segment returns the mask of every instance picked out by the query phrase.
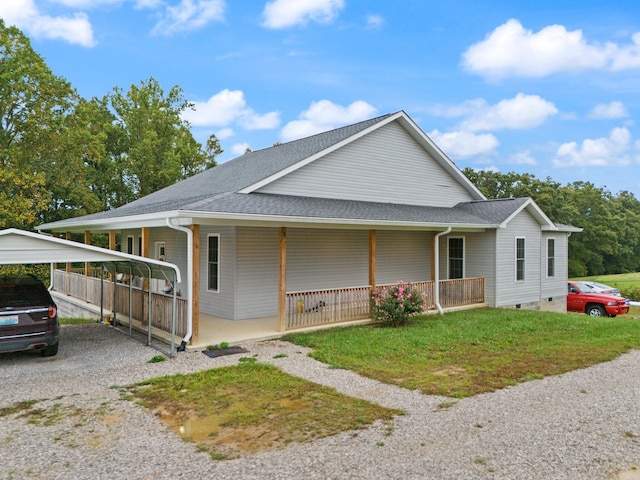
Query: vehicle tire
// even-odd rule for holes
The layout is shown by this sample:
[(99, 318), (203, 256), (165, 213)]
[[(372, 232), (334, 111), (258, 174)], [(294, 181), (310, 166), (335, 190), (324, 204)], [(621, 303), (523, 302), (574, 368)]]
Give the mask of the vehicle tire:
[(48, 346), (41, 350), (40, 349), (40, 353), (41, 357), (49, 357), (57, 355), (59, 342), (56, 342), (55, 344)]
[(586, 311), (587, 315), (591, 316), (595, 316), (606, 317), (607, 315), (604, 306), (597, 304), (592, 304), (587, 307)]

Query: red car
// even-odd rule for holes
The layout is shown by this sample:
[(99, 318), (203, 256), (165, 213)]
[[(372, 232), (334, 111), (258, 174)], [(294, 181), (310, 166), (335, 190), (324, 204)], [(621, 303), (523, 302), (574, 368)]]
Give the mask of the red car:
[(578, 281), (568, 281), (567, 311), (585, 313), (591, 316), (608, 316), (613, 317), (624, 314), (629, 313), (629, 305), (623, 297), (595, 292), (588, 284)]

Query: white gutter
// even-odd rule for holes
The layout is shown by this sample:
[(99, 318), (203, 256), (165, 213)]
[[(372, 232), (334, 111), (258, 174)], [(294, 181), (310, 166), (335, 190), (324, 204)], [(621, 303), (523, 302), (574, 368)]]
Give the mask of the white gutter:
[(188, 287), (187, 298), (187, 331), (177, 351), (184, 351), (192, 335), (193, 309), (193, 232), (191, 229), (178, 225), (171, 224), (171, 218), (166, 218), (166, 223), (169, 228), (181, 231), (187, 234), (187, 256), (188, 272), (189, 272), (187, 280)]
[(440, 314), (444, 313), (439, 301), (439, 237), (446, 234), (451, 233), (452, 227), (448, 227), (447, 230), (441, 232), (435, 235), (434, 240), (434, 269), (435, 273), (434, 286), (434, 302), (437, 309)]

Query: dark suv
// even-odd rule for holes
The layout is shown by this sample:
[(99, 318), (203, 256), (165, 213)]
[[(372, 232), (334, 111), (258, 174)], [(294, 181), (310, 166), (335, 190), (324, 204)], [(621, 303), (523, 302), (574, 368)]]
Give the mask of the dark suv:
[(43, 283), (33, 276), (21, 275), (17, 276), (0, 276), (0, 353), (37, 349), (43, 357), (56, 355), (58, 350), (59, 330), (59, 324), (57, 314), (57, 307)]

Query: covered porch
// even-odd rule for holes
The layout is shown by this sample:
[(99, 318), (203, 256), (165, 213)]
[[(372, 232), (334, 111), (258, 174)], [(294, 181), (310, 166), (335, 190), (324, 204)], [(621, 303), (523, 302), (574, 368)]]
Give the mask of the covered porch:
[[(239, 320), (230, 320), (198, 311), (198, 335), (193, 335), (187, 349), (192, 350), (202, 350), (208, 346), (222, 343), (235, 344), (250, 340), (261, 340), (279, 337), (290, 332), (370, 322), (370, 286), (291, 292), (285, 292), (285, 310), (278, 315)], [(187, 332), (187, 301), (182, 298), (176, 298), (175, 325), (171, 320), (174, 307), (174, 297), (127, 284), (101, 279), (96, 276), (88, 276), (81, 272), (54, 269), (51, 288), (63, 302), (66, 297), (85, 303), (88, 309), (118, 325), (149, 334), (167, 343), (172, 342), (172, 327), (177, 337), (181, 337)], [(437, 283), (440, 303), (445, 311), (463, 308), (475, 308), (484, 305), (485, 282), (483, 277), (465, 279), (443, 280)], [(435, 312), (435, 281), (410, 283), (424, 296), (428, 312)], [(387, 285), (376, 285), (376, 288), (383, 288)]]

